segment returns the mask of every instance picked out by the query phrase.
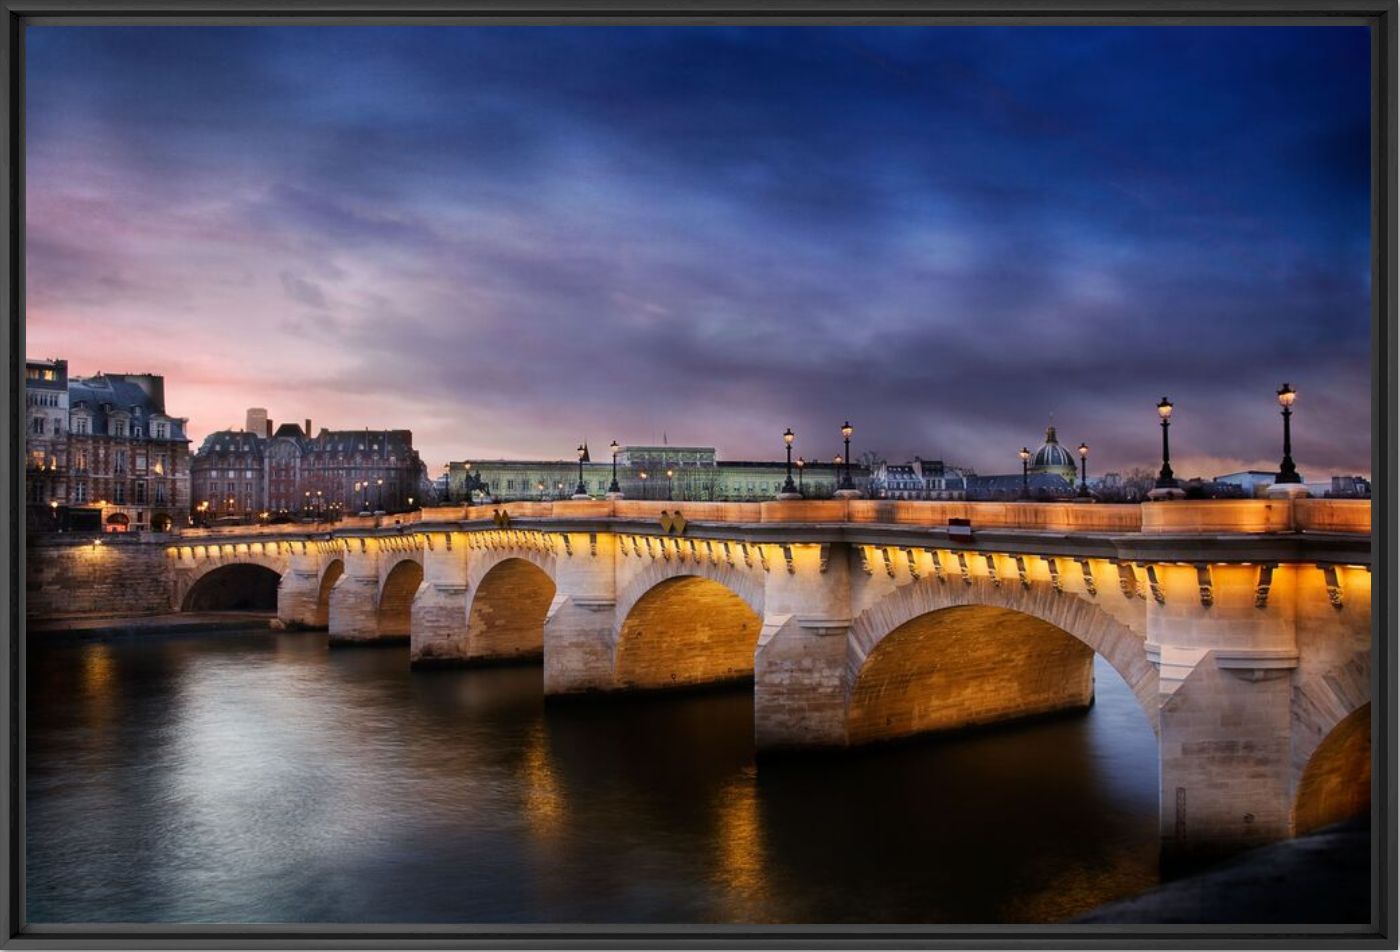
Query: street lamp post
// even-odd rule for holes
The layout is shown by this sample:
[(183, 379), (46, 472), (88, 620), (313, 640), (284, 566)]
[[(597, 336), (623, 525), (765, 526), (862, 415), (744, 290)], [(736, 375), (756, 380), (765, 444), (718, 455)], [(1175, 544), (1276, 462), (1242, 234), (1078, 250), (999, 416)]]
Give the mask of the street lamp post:
[(1169, 441), (1169, 432), (1170, 420), (1174, 407), (1168, 398), (1164, 396), (1157, 406), (1162, 430), (1162, 466), (1155, 484), (1157, 489), (1178, 489), (1179, 485), (1170, 466)]
[(785, 444), (786, 458), (786, 476), (780, 492), (778, 498), (783, 499), (801, 498), (792, 476), (793, 464), (792, 447), (796, 436), (789, 426), (782, 435)]
[(648, 472), (643, 471), (638, 474), (642, 485), (642, 499), (650, 498), (647, 496), (646, 481), (648, 478)]
[(620, 448), (616, 440), (613, 440), (610, 445), (612, 457), (612, 476), (610, 485), (608, 491), (608, 495), (620, 497), (622, 495), (619, 483), (617, 477), (617, 459)]
[(1023, 484), (1020, 499), (1030, 499), (1030, 492), (1028, 476), (1028, 466), (1031, 454), (1027, 447), (1023, 447), (1018, 453), (1023, 465)]
[(841, 489), (845, 491), (853, 491), (854, 487), (851, 478), (850, 467), (851, 463), (850, 450), (850, 439), (854, 429), (847, 420), (841, 427), (844, 445), (844, 454), (845, 470), (841, 485)]
[(383, 512), (382, 486), (384, 481), (381, 477), (376, 480), (376, 512)]
[(583, 475), (583, 463), (586, 452), (585, 446), (581, 443), (576, 450), (578, 461), (578, 482), (573, 495), (573, 499), (585, 499), (589, 498)]
[(673, 499), (673, 486), (674, 470), (670, 468), (666, 469), (667, 483), (667, 499), (668, 501)]
[(1089, 498), (1089, 492), (1087, 486), (1087, 457), (1089, 452), (1089, 448), (1087, 444), (1082, 442), (1078, 447), (1078, 452), (1081, 458), (1081, 481), (1078, 493), (1079, 497), (1084, 498)]
[(1302, 482), (1291, 455), (1291, 408), (1296, 398), (1296, 392), (1286, 381), (1277, 392), (1277, 397), (1282, 410), (1284, 428), (1283, 455), (1279, 471), (1275, 479), (1276, 483), (1298, 484)]
[(804, 469), (806, 464), (805, 458), (800, 456), (795, 460), (798, 476), (798, 494), (805, 497), (805, 493), (804, 489), (803, 480)]

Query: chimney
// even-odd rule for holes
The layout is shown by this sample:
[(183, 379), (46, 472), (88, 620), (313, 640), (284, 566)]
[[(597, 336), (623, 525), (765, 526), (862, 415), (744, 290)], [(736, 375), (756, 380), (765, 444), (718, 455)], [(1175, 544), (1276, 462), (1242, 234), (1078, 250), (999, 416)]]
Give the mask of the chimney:
[(266, 425), (266, 430), (265, 430), (267, 438), (271, 438), (273, 434), (273, 421), (269, 419), (265, 421)]
[(305, 421), (305, 434), (309, 439), (312, 435), (311, 426), (312, 426), (312, 422), (310, 418), (306, 418)]

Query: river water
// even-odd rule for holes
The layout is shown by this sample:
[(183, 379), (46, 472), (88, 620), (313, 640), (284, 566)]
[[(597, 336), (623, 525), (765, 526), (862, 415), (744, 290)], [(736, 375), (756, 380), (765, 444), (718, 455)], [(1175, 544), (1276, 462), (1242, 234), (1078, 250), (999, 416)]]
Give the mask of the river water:
[(410, 672), (406, 648), (327, 649), (325, 634), (263, 631), (33, 646), (30, 650), (27, 815), (27, 909), (31, 922), (704, 922), (1040, 922), (1062, 920), (1157, 882), (1156, 772), (1153, 733), (1123, 681), (1099, 659), (1096, 704), (1088, 713), (851, 753), (755, 760), (751, 691), (544, 703), (540, 667)]

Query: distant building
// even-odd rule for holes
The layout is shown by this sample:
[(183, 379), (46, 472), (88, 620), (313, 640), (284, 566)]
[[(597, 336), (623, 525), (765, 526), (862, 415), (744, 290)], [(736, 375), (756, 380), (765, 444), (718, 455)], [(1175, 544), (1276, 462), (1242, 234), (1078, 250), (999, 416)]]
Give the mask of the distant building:
[(1370, 498), (1372, 490), (1370, 481), (1360, 476), (1331, 476), (1331, 484), (1327, 495), (1334, 497), (1351, 498)]
[(249, 408), (246, 412), (245, 430), (250, 433), (261, 436), (272, 436), (271, 422), (268, 416), (268, 411), (264, 408)]
[[(26, 360), (26, 500), (31, 506), (68, 505), (67, 435), (69, 398), (66, 360)], [(34, 526), (46, 524), (43, 512), (35, 512)], [(55, 517), (50, 515), (47, 522), (52, 522)]]
[(1040, 500), (1069, 498), (1076, 494), (1076, 486), (1059, 473), (1036, 473), (1025, 476), (1018, 474), (1011, 474), (980, 476), (973, 474), (966, 475), (966, 499), (977, 501), (1000, 500), (1015, 500), (1023, 497), (1025, 488), (1028, 484), (1030, 498)]
[(1051, 425), (1046, 428), (1044, 442), (1028, 459), (1023, 472), (982, 476), (970, 473), (964, 475), (965, 498), (969, 500), (1011, 500), (1027, 498), (1043, 500), (1075, 497), (1080, 479), (1080, 463), (1073, 452), (1059, 443), (1055, 426)]
[(167, 531), (184, 520), (189, 498), (189, 444), (185, 431), (186, 419), (170, 415), (166, 410), (163, 375), (100, 373), (88, 378), (68, 378), (67, 479), (66, 493), (68, 506), (100, 508), (103, 531)]
[(1058, 443), (1055, 426), (1051, 425), (1046, 429), (1044, 442), (1035, 452), (1030, 462), (1029, 471), (1031, 475), (1059, 475), (1069, 484), (1073, 485), (1078, 481), (1080, 467), (1074, 453)]
[(271, 421), (253, 416), (260, 411), (249, 411), (249, 423), (261, 424), (261, 430), (221, 430), (207, 436), (192, 462), (193, 514), (200, 519), (235, 518), (248, 521), (288, 516), (328, 518), (366, 510), (402, 511), (423, 502), (421, 488), (425, 475), (409, 430), (320, 430), (313, 438), (309, 418), (302, 427), (286, 422), (274, 430)]
[[(617, 479), (624, 498), (703, 501), (753, 501), (773, 499), (781, 490), (787, 475), (785, 462), (719, 460), (714, 447), (632, 445), (619, 447), (617, 458)], [(575, 493), (579, 480), (578, 460), (462, 460), (448, 464), (448, 501), (465, 502), (468, 480), (479, 479), (489, 497), (498, 501), (567, 499)], [(792, 478), (809, 498), (831, 497), (840, 478), (833, 463), (807, 463), (793, 467)], [(611, 486), (613, 467), (611, 456), (605, 459), (586, 459), (583, 465), (583, 486), (589, 496), (602, 498)], [(853, 480), (859, 489), (868, 482), (869, 471), (855, 464), (850, 468)]]
[(1275, 471), (1241, 471), (1214, 477), (1214, 482), (1234, 485), (1240, 487), (1247, 496), (1253, 496), (1257, 490), (1274, 484), (1277, 475)]
[(873, 498), (902, 499), (963, 499), (966, 493), (966, 479), (961, 471), (948, 467), (940, 460), (926, 460), (916, 456), (912, 462), (900, 464), (881, 463), (876, 466), (870, 477), (870, 493)]
[(265, 510), (264, 446), (266, 441), (257, 433), (244, 430), (221, 430), (208, 434), (191, 460), (192, 511), (200, 521), (225, 517), (243, 517)]

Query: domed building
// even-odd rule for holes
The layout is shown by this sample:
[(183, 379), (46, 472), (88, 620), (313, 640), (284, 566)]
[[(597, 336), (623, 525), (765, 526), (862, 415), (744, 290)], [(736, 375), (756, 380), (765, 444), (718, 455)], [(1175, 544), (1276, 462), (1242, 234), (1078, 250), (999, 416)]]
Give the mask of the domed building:
[(1055, 427), (1051, 424), (1046, 431), (1044, 444), (1035, 452), (1030, 462), (1029, 471), (1031, 475), (1044, 474), (1053, 474), (1062, 476), (1071, 486), (1076, 485), (1079, 473), (1079, 465), (1074, 453), (1058, 443)]

